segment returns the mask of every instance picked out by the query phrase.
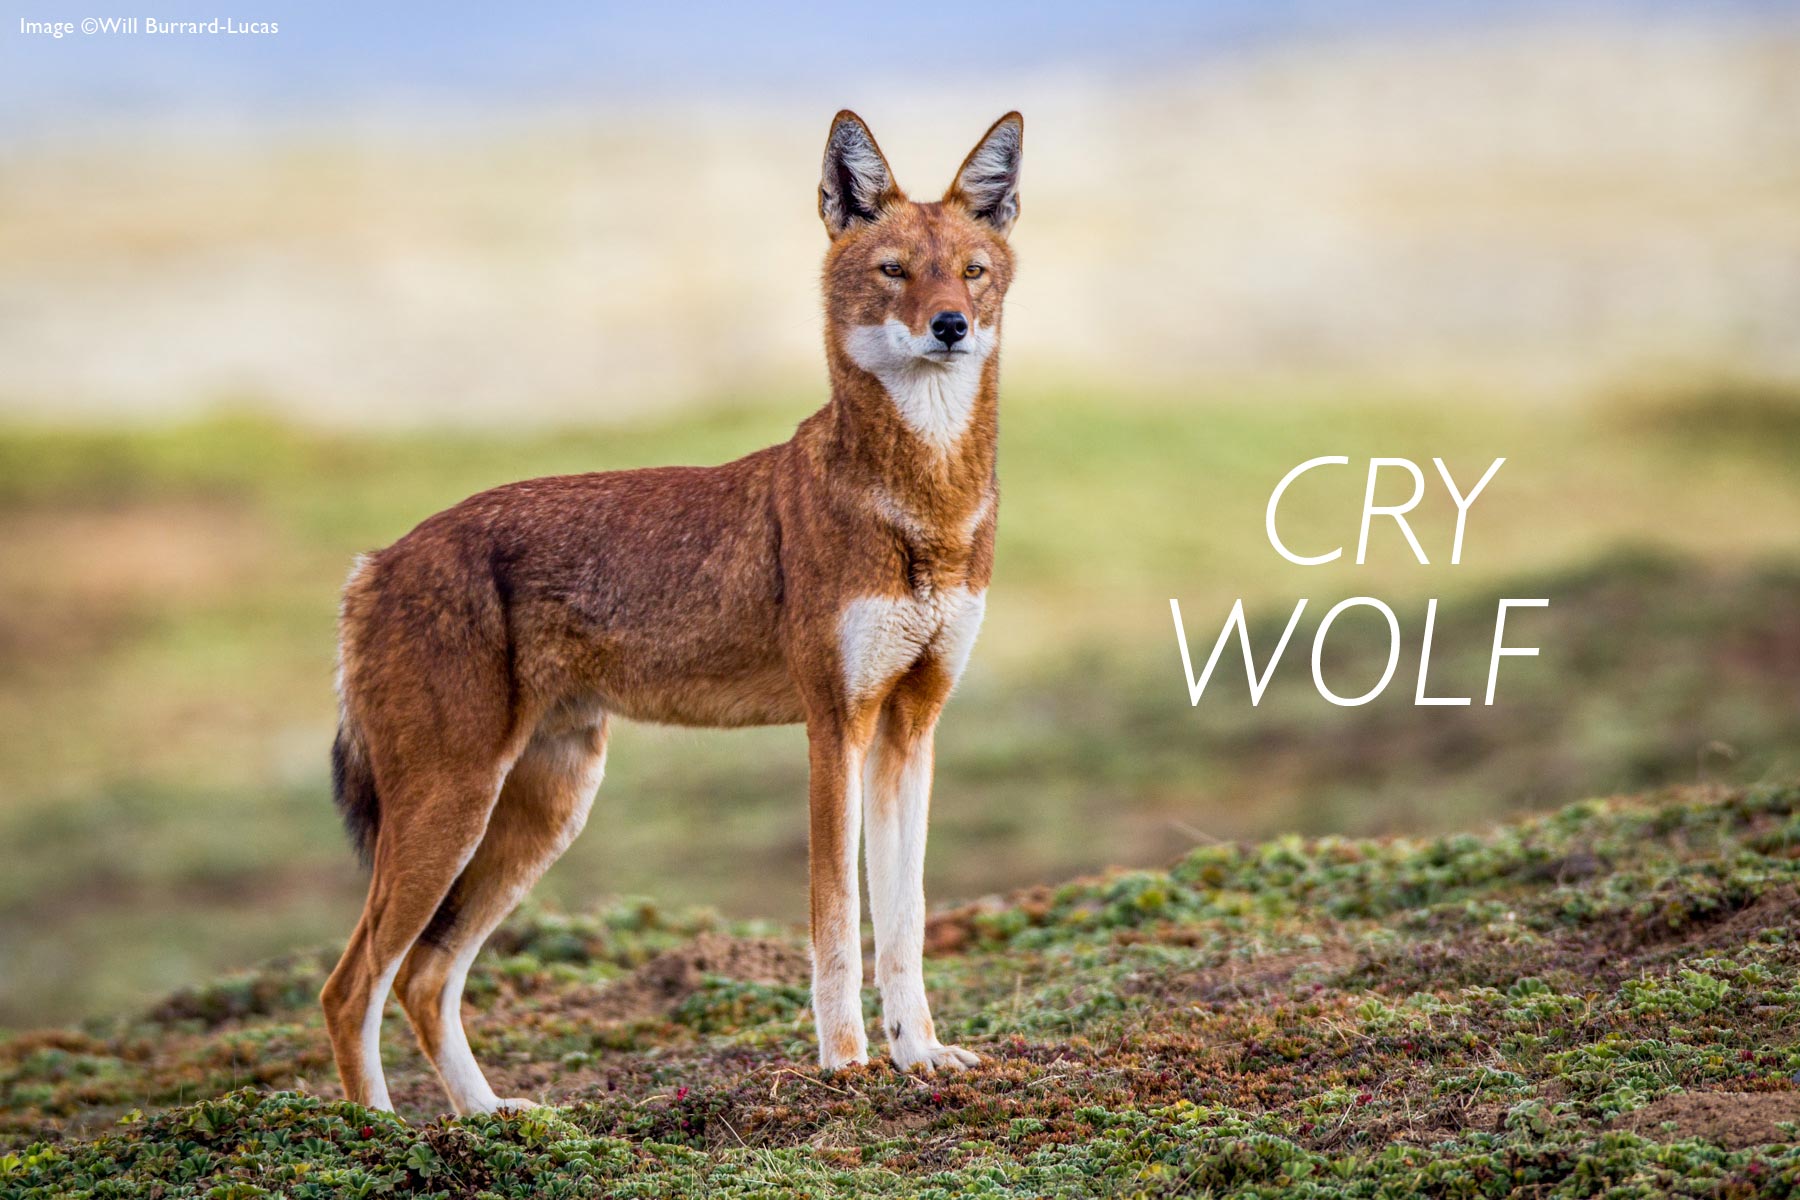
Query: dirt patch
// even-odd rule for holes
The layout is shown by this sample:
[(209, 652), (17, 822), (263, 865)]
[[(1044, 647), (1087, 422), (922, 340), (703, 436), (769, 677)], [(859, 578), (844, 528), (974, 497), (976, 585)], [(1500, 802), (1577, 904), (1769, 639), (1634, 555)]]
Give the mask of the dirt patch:
[(586, 1015), (597, 1021), (629, 1021), (666, 1016), (702, 986), (708, 976), (774, 985), (804, 983), (810, 975), (810, 959), (804, 950), (774, 939), (743, 939), (705, 932), (689, 943), (656, 956), (624, 978), (611, 983), (580, 1005)]
[(1622, 948), (1630, 950), (1654, 950), (1661, 956), (1673, 951), (1685, 957), (1712, 950), (1735, 951), (1750, 942), (1766, 928), (1790, 928), (1800, 915), (1800, 889), (1789, 883), (1761, 894), (1748, 904), (1735, 910), (1710, 914), (1682, 928), (1670, 929), (1666, 917), (1653, 917), (1635, 921), (1622, 932)]
[(1800, 1122), (1800, 1091), (1744, 1093), (1740, 1092), (1683, 1093), (1667, 1096), (1620, 1118), (1614, 1125), (1660, 1141), (1699, 1139), (1733, 1149), (1768, 1143), (1792, 1143), (1800, 1139), (1778, 1128), (1779, 1123)]
[(108, 509), (73, 511), (22, 510), (0, 514), (0, 529), (13, 552), (0, 578), (11, 595), (112, 608), (150, 598), (158, 603), (190, 602), (253, 577), (268, 559), (268, 532), (249, 507), (226, 503), (163, 502)]
[(1273, 953), (1250, 959), (1230, 958), (1217, 966), (1172, 974), (1155, 974), (1127, 981), (1121, 990), (1128, 995), (1152, 994), (1169, 1002), (1223, 1004), (1249, 1000), (1289, 998), (1299, 974), (1307, 977), (1300, 986), (1307, 987), (1345, 969), (1355, 961), (1355, 955), (1343, 947), (1312, 950)]
[[(974, 947), (979, 939), (979, 918), (1017, 908), (1033, 921), (1041, 919), (1050, 909), (1054, 889), (1044, 885), (1033, 885), (1004, 895), (995, 895), (941, 910), (928, 915), (925, 928), (925, 954), (933, 956), (961, 953)], [(1091, 881), (1094, 877), (1083, 877), (1072, 882), (1078, 884)]]
[(0, 566), (0, 657), (13, 671), (35, 666), (64, 670), (70, 660), (100, 653), (128, 636), (147, 612), (164, 612), (213, 600), (267, 569), (269, 534), (251, 511), (222, 503), (174, 502), (85, 511), (0, 511), (0, 542), (9, 548)]
[(1764, 893), (1749, 904), (1721, 921), (1713, 923), (1698, 930), (1683, 948), (1690, 951), (1700, 951), (1712, 949), (1739, 950), (1768, 928), (1787, 930), (1800, 918), (1800, 889), (1788, 884)]
[(1329, 1153), (1350, 1145), (1379, 1147), (1397, 1143), (1426, 1147), (1463, 1131), (1503, 1133), (1506, 1105), (1489, 1102), (1476, 1102), (1471, 1098), (1438, 1098), (1432, 1103), (1408, 1104), (1396, 1111), (1359, 1122), (1327, 1121), (1300, 1139), (1310, 1150)]
[(0, 1047), (0, 1063), (16, 1064), (43, 1050), (61, 1051), (72, 1054), (107, 1054), (110, 1048), (103, 1041), (81, 1033), (65, 1030), (34, 1030), (13, 1037)]

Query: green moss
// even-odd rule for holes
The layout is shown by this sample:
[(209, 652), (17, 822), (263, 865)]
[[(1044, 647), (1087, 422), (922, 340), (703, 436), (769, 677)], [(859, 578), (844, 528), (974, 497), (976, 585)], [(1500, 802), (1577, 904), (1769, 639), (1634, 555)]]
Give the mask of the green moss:
[(0, 1042), (0, 1197), (339, 1196), (950, 1196), (1237, 1195), (1273, 1197), (1787, 1195), (1800, 1191), (1800, 1142), (1790, 1124), (1748, 1139), (1675, 1120), (1627, 1130), (1620, 1121), (1686, 1093), (1793, 1094), (1800, 1065), (1800, 950), (1790, 932), (1800, 906), (1790, 840), (1800, 787), (1769, 785), (1584, 803), (1472, 837), (1296, 840), (1199, 848), (1165, 871), (1122, 871), (941, 918), (967, 929), (966, 950), (927, 961), (943, 1034), (979, 1048), (990, 1061), (970, 1074), (919, 1080), (875, 1065), (827, 1076), (812, 1068), (804, 980), (774, 983), (706, 976), (653, 1016), (606, 1017), (611, 983), (698, 933), (768, 936), (772, 931), (628, 901), (590, 914), (525, 913), (507, 926), (472, 978), (471, 1040), (502, 1078), (521, 1071), (561, 1106), (516, 1116), (446, 1119), (416, 1053), (389, 1054), (406, 1120), (306, 1094), (331, 1076), (310, 993), (327, 954), (298, 956), (182, 993), (144, 1018)]

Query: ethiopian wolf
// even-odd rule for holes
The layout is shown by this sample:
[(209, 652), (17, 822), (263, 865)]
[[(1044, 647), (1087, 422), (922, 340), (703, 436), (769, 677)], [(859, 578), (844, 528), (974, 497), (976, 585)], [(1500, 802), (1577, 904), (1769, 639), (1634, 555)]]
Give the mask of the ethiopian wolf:
[(475, 495), (358, 562), (342, 598), (340, 724), (332, 754), (336, 799), (372, 873), (365, 909), (321, 998), (345, 1095), (370, 1107), (389, 1107), (378, 1047), (385, 997), (394, 989), (458, 1113), (532, 1105), (496, 1096), (471, 1054), (459, 1013), (465, 977), (483, 941), (582, 829), (601, 779), (611, 717), (712, 728), (804, 722), (809, 740), (811, 984), (821, 1063), (827, 1070), (868, 1060), (862, 1012), (858, 845), (865, 838), (883, 1025), (895, 1067), (927, 1071), (976, 1065), (976, 1054), (938, 1041), (922, 981), (923, 865), (936, 722), (971, 653), (994, 561), (1000, 309), (1015, 267), (1006, 238), (1017, 216), (1023, 120), (1012, 112), (991, 126), (938, 202), (909, 201), (863, 121), (846, 110), (832, 122), (817, 204), (830, 239), (823, 272), (830, 400), (785, 442), (720, 466), (655, 468), (529, 480)]

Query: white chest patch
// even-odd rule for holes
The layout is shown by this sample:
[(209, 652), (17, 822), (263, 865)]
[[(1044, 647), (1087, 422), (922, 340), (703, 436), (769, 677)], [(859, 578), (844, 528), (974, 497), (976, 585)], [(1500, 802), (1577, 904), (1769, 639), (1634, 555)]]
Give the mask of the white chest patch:
[(954, 682), (959, 679), (971, 653), (985, 610), (985, 593), (958, 587), (918, 597), (863, 596), (850, 602), (839, 615), (839, 646), (847, 696), (853, 699), (863, 699), (891, 683), (928, 654), (940, 664)]
[(941, 346), (930, 334), (914, 336), (901, 321), (891, 319), (883, 324), (850, 328), (844, 339), (844, 347), (851, 360), (881, 383), (905, 424), (922, 440), (940, 451), (952, 450), (968, 426), (980, 386), (983, 367), (995, 344), (994, 329), (973, 325), (963, 344), (965, 351), (947, 357), (930, 353)]

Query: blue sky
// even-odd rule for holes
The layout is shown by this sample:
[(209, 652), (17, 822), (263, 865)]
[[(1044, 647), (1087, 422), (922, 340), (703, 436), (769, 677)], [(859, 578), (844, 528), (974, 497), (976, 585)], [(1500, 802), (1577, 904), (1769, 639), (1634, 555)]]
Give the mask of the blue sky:
[[(45, 0), (9, 2), (0, 29), (0, 107), (15, 135), (70, 122), (224, 103), (254, 113), (331, 116), (385, 103), (503, 105), (691, 95), (800, 95), (846, 85), (1072, 67), (1124, 73), (1282, 40), (1602, 15), (1649, 19), (1731, 19), (1800, 11), (1794, 0), (1576, 0), (1483, 4), (1460, 0), (1233, 0), (1192, 3), (1151, 0), (883, 4), (586, 4), (565, 0), (517, 5), (183, 0)], [(153, 15), (166, 19), (277, 21), (282, 32), (270, 37), (70, 35), (60, 40), (20, 32), (20, 20), (78, 22), (86, 16)]]

